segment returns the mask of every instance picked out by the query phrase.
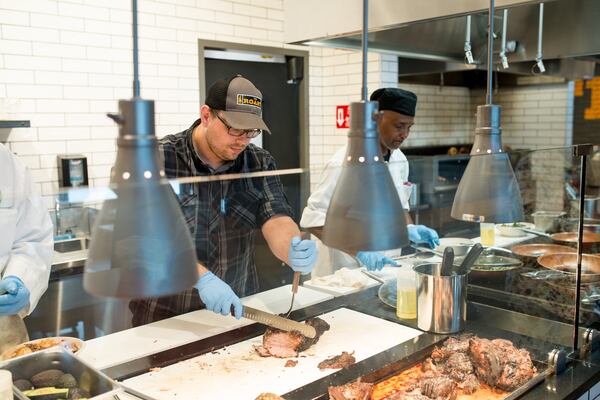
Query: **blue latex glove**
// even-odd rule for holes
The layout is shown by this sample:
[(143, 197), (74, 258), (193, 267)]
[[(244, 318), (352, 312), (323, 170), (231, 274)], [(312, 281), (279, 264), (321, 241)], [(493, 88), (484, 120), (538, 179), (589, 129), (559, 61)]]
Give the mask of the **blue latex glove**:
[(433, 248), (437, 247), (440, 243), (438, 235), (436, 231), (423, 225), (415, 225), (409, 224), (407, 228), (408, 228), (408, 232), (409, 240), (417, 244), (426, 244)]
[(361, 251), (356, 254), (356, 257), (369, 271), (380, 270), (386, 265), (398, 266), (395, 261), (389, 258), (378, 252), (367, 252)]
[(198, 291), (201, 299), (205, 304), (207, 309), (223, 315), (230, 315), (232, 305), (234, 308), (234, 315), (236, 319), (240, 319), (242, 315), (243, 307), (239, 298), (233, 291), (230, 286), (209, 271), (203, 274), (194, 286)]
[(300, 272), (303, 276), (311, 272), (316, 261), (318, 252), (317, 251), (316, 242), (313, 240), (301, 240), (300, 237), (296, 236), (292, 238), (288, 257), (291, 267), (294, 272)]
[(30, 292), (20, 279), (14, 276), (8, 276), (0, 281), (0, 306), (0, 316), (8, 316), (17, 314), (29, 304), (30, 300)]

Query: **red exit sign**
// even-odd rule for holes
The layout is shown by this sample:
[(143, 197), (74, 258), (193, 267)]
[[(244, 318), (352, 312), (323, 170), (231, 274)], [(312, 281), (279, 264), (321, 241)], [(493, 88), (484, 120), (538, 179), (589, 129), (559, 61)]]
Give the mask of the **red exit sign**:
[(347, 105), (337, 105), (336, 108), (336, 128), (349, 128), (349, 106)]

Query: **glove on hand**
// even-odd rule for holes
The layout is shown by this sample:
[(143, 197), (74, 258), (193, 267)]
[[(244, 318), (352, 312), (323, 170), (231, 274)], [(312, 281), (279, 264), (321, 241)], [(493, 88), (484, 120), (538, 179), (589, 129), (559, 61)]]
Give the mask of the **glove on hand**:
[(317, 248), (315, 240), (301, 240), (301, 237), (296, 236), (292, 238), (288, 257), (291, 267), (294, 272), (300, 272), (303, 276), (311, 272), (317, 259)]
[(440, 243), (438, 235), (436, 231), (423, 225), (414, 225), (410, 224), (407, 228), (408, 228), (408, 232), (409, 240), (417, 244), (426, 244), (433, 248), (437, 247)]
[(234, 308), (234, 315), (236, 319), (240, 319), (242, 315), (243, 307), (239, 298), (233, 291), (230, 286), (209, 271), (202, 275), (194, 287), (197, 288), (201, 299), (209, 310), (224, 315), (230, 315), (232, 305)]
[(30, 292), (21, 280), (14, 276), (8, 276), (0, 281), (0, 316), (8, 316), (17, 314), (29, 304), (30, 300)]
[(389, 258), (378, 252), (365, 252), (361, 251), (356, 254), (356, 258), (370, 271), (380, 270), (386, 265), (397, 266), (396, 262)]

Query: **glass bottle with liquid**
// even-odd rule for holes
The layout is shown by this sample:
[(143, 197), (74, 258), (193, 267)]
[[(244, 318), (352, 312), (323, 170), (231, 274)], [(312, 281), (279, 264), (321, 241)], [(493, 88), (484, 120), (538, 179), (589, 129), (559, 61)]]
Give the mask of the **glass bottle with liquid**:
[(480, 225), (480, 239), (481, 245), (486, 246), (493, 246), (495, 242), (495, 223), (485, 223), (481, 222)]
[(417, 303), (416, 296), (416, 275), (410, 266), (409, 268), (399, 268), (397, 274), (397, 304), (396, 313), (399, 319), (415, 319), (417, 315), (416, 304)]

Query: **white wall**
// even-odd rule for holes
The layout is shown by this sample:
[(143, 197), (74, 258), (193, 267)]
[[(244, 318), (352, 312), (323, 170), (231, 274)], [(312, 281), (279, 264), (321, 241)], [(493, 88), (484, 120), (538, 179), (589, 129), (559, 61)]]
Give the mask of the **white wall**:
[[(0, 129), (0, 141), (5, 142), (27, 164), (47, 201), (47, 206), (52, 207), (52, 195), (58, 189), (56, 155), (62, 153), (82, 153), (88, 157), (91, 185), (106, 185), (115, 154), (116, 125), (105, 116), (106, 112), (117, 112), (117, 100), (131, 98), (132, 75), (131, 2), (126, 0), (0, 0), (0, 100), (0, 118), (30, 119), (32, 128)], [(155, 100), (157, 136), (178, 132), (187, 127), (196, 118), (199, 106), (197, 42), (198, 38), (283, 47), (283, 0), (144, 0), (139, 2), (140, 72), (142, 97)]]
[[(0, 0), (0, 118), (31, 119), (32, 128), (0, 129), (0, 142), (6, 142), (30, 168), (50, 208), (57, 189), (56, 154), (81, 153), (88, 157), (91, 186), (107, 185), (110, 166), (114, 163), (117, 126), (104, 114), (117, 111), (117, 100), (131, 98), (131, 23), (130, 0)], [(199, 106), (197, 40), (204, 39), (283, 47), (283, 0), (143, 0), (139, 2), (140, 70), (142, 97), (155, 100), (157, 136), (182, 131), (196, 118)], [(335, 129), (335, 106), (360, 99), (361, 75), (361, 53), (356, 51), (310, 47), (309, 92), (310, 165), (317, 171), (346, 140), (347, 129)], [(569, 135), (566, 129), (572, 120), (572, 107), (568, 87), (563, 86), (501, 90), (496, 97), (502, 106), (505, 143), (518, 147), (567, 144)], [(475, 122), (474, 107), (482, 101), (466, 88), (416, 85), (402, 85), (419, 96), (416, 122), (406, 146), (471, 142)], [(395, 56), (370, 53), (368, 60), (368, 93), (382, 86), (397, 86), (397, 60)], [(318, 179), (318, 173), (312, 173), (312, 184)]]
[[(544, 148), (570, 145), (572, 141), (573, 109), (573, 84), (569, 83), (557, 84), (502, 88), (493, 94), (493, 103), (501, 106), (502, 137), (503, 143), (514, 148)], [(485, 93), (482, 89), (472, 93), (473, 114), (476, 112), (476, 106), (485, 103)]]

